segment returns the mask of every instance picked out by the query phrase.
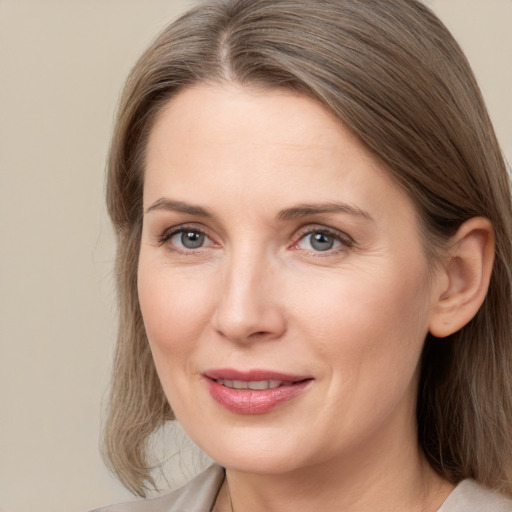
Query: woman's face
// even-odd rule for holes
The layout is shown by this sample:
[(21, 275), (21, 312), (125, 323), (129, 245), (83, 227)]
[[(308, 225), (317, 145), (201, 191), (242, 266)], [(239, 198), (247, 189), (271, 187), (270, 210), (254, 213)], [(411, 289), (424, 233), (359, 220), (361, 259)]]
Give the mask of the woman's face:
[(284, 90), (262, 91), (231, 85), (196, 86), (178, 94), (161, 112), (148, 141), (144, 194), (144, 219), (138, 276), (140, 304), (158, 374), (173, 411), (193, 440), (221, 465), (243, 471), (266, 473), (284, 472), (367, 453), (385, 454), (390, 448), (416, 442), (414, 421), (419, 359), (437, 292), (423, 251), (415, 209), (410, 199), (390, 178), (380, 162), (323, 107), (311, 99)]

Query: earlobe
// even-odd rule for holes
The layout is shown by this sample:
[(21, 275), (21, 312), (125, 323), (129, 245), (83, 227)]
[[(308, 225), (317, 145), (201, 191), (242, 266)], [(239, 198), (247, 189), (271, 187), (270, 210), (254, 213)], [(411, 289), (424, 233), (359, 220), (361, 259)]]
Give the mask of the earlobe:
[(429, 330), (431, 334), (437, 337), (445, 337), (456, 332), (469, 322), (475, 315), (481, 306), (486, 296), (491, 276), (495, 250), (494, 230), (488, 219), (481, 217), (476, 217), (464, 222), (450, 242), (448, 253), (439, 271), (443, 274), (435, 299), (430, 317)]

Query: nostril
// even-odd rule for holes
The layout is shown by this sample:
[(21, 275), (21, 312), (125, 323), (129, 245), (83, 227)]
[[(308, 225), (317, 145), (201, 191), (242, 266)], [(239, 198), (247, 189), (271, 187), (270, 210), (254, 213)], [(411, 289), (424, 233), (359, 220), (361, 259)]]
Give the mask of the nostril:
[(261, 337), (267, 335), (268, 333), (264, 331), (257, 331), (259, 332), (255, 332), (250, 336), (255, 337)]

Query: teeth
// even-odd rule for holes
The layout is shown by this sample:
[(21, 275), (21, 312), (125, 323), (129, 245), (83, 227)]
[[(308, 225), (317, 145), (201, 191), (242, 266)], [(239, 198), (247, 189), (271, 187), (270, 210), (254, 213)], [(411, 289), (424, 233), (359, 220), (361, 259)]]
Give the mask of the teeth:
[(264, 390), (269, 388), (269, 381), (249, 381), (247, 384), (248, 388), (254, 390)]
[(227, 379), (218, 379), (215, 381), (226, 387), (234, 389), (244, 389), (259, 390), (274, 389), (281, 386), (286, 384), (285, 382), (277, 380), (251, 381), (225, 380)]
[(285, 384), (284, 382), (275, 380), (269, 380), (269, 388), (272, 389), (273, 389)]

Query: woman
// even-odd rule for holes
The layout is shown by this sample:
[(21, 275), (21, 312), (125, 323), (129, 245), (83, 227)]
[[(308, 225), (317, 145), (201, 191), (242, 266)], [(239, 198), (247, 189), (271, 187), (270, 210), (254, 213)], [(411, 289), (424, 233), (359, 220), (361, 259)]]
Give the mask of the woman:
[(177, 418), (194, 441), (217, 463), (179, 491), (155, 499), (103, 509), (115, 511), (335, 511), (410, 510), (453, 512), (512, 511), (512, 413), (511, 278), (512, 206), (506, 168), (477, 85), (461, 50), (439, 20), (417, 0), (225, 0), (202, 3), (166, 29), (142, 57), (130, 75), (121, 102), (109, 161), (108, 206), (118, 237), (118, 278), (121, 318), (106, 438), (107, 456), (114, 471), (128, 488), (143, 497), (152, 482), (147, 454), (148, 437), (168, 420)]

